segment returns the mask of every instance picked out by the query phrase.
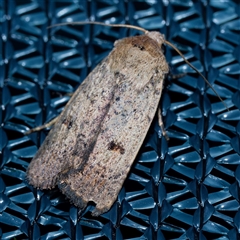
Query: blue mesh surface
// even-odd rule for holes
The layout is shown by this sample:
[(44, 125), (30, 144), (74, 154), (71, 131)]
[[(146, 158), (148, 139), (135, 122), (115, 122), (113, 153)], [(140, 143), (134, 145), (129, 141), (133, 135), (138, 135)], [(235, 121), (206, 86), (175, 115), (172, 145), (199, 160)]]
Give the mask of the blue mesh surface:
[[(0, 2), (0, 97), (1, 101), (0, 116), (1, 155), (0, 162), (0, 239), (176, 239), (239, 239), (240, 223), (240, 94), (240, 5), (238, 0), (194, 0), (147, 0), (143, 1), (103, 0), (88, 1), (78, 0), (8, 0)], [(84, 212), (80, 212), (56, 189), (49, 191), (42, 191), (29, 186), (25, 180), (27, 166), (48, 133), (48, 129), (25, 137), (23, 133), (30, 128), (44, 124), (55, 117), (61, 112), (69, 98), (67, 94), (74, 91), (99, 61), (103, 59), (113, 47), (114, 41), (127, 36), (139, 34), (136, 30), (119, 29), (100, 26), (66, 26), (47, 29), (52, 24), (70, 21), (86, 21), (90, 20), (111, 23), (125, 23), (140, 26), (149, 30), (156, 30), (165, 34), (167, 39), (176, 45), (196, 68), (203, 73), (228, 106), (229, 112), (201, 77), (190, 68), (174, 50), (166, 46), (165, 53), (173, 74), (188, 73), (179, 79), (168, 77), (165, 82), (165, 90), (160, 104), (164, 117), (165, 127), (170, 138), (169, 142), (159, 137), (160, 129), (155, 119), (132, 169), (115, 203), (109, 212), (95, 218), (91, 216), (92, 204)]]

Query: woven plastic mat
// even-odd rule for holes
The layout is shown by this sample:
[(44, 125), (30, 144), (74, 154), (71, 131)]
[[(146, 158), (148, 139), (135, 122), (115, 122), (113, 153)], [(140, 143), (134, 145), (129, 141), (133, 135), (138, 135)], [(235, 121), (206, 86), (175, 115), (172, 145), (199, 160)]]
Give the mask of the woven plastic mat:
[[(1, 125), (0, 132), (1, 159), (0, 164), (0, 239), (176, 239), (239, 239), (240, 225), (240, 164), (240, 4), (238, 0), (183, 0), (148, 0), (144, 1), (102, 0), (95, 1), (75, 0), (2, 0), (0, 4), (0, 97), (1, 101), (0, 116)], [(161, 32), (184, 53), (185, 57), (206, 77), (227, 105), (228, 110), (199, 75), (192, 70), (174, 50), (166, 46), (165, 53), (171, 68), (171, 75), (165, 81), (165, 89), (160, 104), (166, 128), (170, 141), (160, 137), (160, 129), (155, 119), (138, 156), (116, 202), (109, 212), (97, 217), (91, 217), (92, 204), (81, 212), (68, 201), (57, 189), (42, 191), (29, 186), (26, 180), (26, 170), (32, 158), (48, 133), (49, 129), (25, 136), (24, 131), (48, 122), (60, 113), (69, 99), (68, 93), (73, 92), (90, 72), (112, 49), (114, 41), (127, 36), (140, 34), (137, 30), (132, 30), (89, 25), (46, 28), (56, 23), (88, 20), (110, 23), (126, 23)], [(187, 73), (179, 78), (172, 78), (172, 74)]]

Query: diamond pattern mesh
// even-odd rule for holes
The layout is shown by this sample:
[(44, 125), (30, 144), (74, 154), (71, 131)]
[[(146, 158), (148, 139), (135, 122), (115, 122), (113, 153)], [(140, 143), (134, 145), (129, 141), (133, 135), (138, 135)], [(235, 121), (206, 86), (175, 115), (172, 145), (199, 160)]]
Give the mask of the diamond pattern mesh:
[[(0, 2), (0, 44), (1, 48), (0, 61), (0, 97), (1, 101), (0, 116), (1, 123), (0, 200), (0, 239), (174, 239), (239, 239), (240, 225), (240, 164), (240, 5), (238, 0), (198, 0), (194, 1), (188, 0), (137, 0), (133, 1), (113, 0), (84, 1), (80, 0), (9, 0)], [(132, 169), (115, 203), (109, 212), (95, 218), (91, 216), (92, 204), (85, 211), (80, 212), (56, 189), (49, 191), (39, 191), (26, 183), (26, 168), (47, 134), (46, 130), (26, 136), (23, 133), (30, 128), (41, 125), (57, 116), (62, 110), (69, 98), (68, 94), (74, 91), (96, 64), (106, 56), (112, 48), (115, 40), (139, 33), (135, 30), (122, 29), (99, 26), (64, 26), (47, 29), (55, 23), (90, 20), (111, 23), (125, 23), (140, 26), (149, 30), (156, 30), (165, 34), (167, 39), (176, 45), (196, 68), (204, 74), (229, 108), (228, 110), (199, 75), (190, 68), (175, 51), (166, 46), (165, 53), (173, 74), (165, 80), (165, 89), (160, 103), (169, 141), (159, 137), (160, 129), (155, 119)], [(188, 73), (178, 79), (171, 76), (180, 73)]]

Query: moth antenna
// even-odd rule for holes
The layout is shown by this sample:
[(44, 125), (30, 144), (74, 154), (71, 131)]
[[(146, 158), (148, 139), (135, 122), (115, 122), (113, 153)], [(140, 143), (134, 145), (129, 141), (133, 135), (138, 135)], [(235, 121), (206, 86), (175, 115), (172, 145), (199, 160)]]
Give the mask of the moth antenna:
[(165, 39), (165, 43), (170, 46), (183, 58), (186, 63), (200, 75), (213, 91), (215, 94), (221, 101), (229, 112), (229, 109), (227, 105), (224, 101), (219, 95), (216, 91), (211, 85), (208, 80), (204, 77), (202, 73), (197, 70), (197, 68), (192, 65), (184, 56), (181, 52), (181, 51), (177, 49), (174, 45), (166, 40)]
[[(47, 27), (50, 28), (61, 26), (72, 25), (99, 25), (113, 27), (128, 28), (138, 30), (144, 33), (145, 35), (148, 31), (146, 29), (139, 27), (127, 24), (109, 24), (101, 22), (86, 22), (81, 21), (77, 22), (71, 22), (54, 24), (54, 25)], [(211, 85), (207, 79), (193, 66), (175, 46), (171, 43), (166, 40), (164, 42), (168, 45), (172, 47), (184, 60), (186, 63), (200, 75), (210, 87), (218, 98), (219, 98), (229, 112), (229, 109), (227, 105), (215, 90)]]
[(109, 24), (101, 22), (85, 22), (79, 21), (81, 22), (71, 22), (54, 24), (54, 25), (47, 27), (50, 28), (57, 27), (57, 26), (74, 25), (99, 25), (113, 27), (128, 28), (137, 30), (141, 31), (146, 34), (148, 31), (146, 29), (139, 27), (131, 25), (125, 24)]

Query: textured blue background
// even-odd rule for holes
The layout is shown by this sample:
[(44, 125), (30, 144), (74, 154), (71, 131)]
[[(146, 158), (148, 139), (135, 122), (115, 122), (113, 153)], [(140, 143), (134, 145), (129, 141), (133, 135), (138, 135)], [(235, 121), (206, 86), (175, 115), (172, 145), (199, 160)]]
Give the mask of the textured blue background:
[[(240, 5), (238, 0), (194, 0), (150, 0), (142, 1), (100, 0), (96, 1), (72, 0), (2, 0), (0, 4), (0, 99), (1, 103), (0, 114), (0, 146), (1, 150), (0, 167), (0, 239), (190, 239), (239, 239), (240, 225), (240, 187), (240, 55)], [(163, 138), (159, 138), (160, 130), (155, 119), (144, 144), (115, 204), (109, 212), (94, 219), (91, 215), (92, 205), (81, 213), (56, 189), (49, 191), (41, 191), (29, 186), (25, 180), (26, 168), (47, 134), (46, 130), (26, 136), (22, 133), (31, 128), (47, 122), (59, 114), (69, 98), (66, 94), (74, 91), (95, 65), (109, 53), (115, 40), (128, 36), (139, 34), (139, 31), (98, 26), (68, 26), (46, 29), (52, 24), (70, 21), (90, 21), (112, 23), (126, 23), (161, 32), (184, 53), (185, 57), (205, 75), (228, 106), (229, 112), (208, 87), (201, 77), (185, 64), (175, 51), (167, 47), (165, 53), (173, 74), (187, 72), (187, 76), (177, 79), (167, 78), (161, 104), (166, 129), (170, 138), (168, 142)]]

